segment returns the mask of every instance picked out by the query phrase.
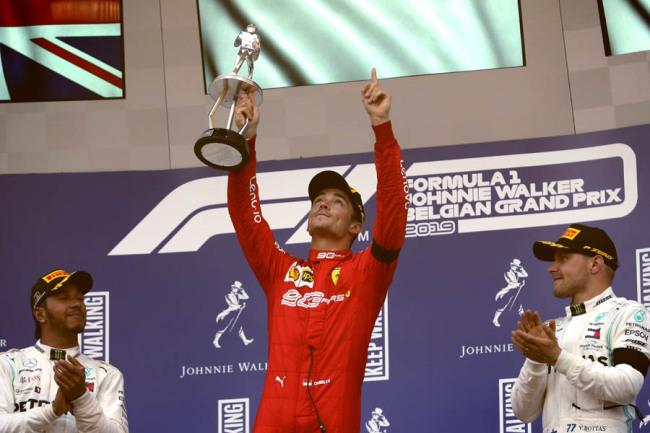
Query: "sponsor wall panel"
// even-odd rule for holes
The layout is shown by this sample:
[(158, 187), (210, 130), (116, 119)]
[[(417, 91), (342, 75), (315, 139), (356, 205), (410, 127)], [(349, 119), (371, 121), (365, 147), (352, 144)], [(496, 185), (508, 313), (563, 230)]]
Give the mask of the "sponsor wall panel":
[[(504, 426), (516, 426), (520, 431), (541, 432), (540, 420), (529, 426), (517, 425), (506, 407), (512, 381), (524, 360), (509, 340), (520, 309), (538, 309), (544, 319), (562, 315), (565, 301), (553, 299), (547, 265), (533, 258), (532, 243), (536, 240), (556, 240), (571, 222), (584, 222), (604, 228), (618, 245), (621, 264), (613, 287), (620, 297), (650, 299), (648, 211), (650, 150), (646, 144), (650, 125), (583, 135), (403, 151), (414, 197), (407, 238), (389, 295), (373, 335), (362, 404), (362, 432), (367, 422), (389, 432), (457, 430), (460, 420), (467, 431), (506, 431)], [(132, 431), (216, 431), (230, 427), (250, 430), (258, 407), (267, 366), (266, 299), (243, 257), (226, 211), (224, 173), (205, 168), (160, 171), (0, 176), (0, 208), (4, 209), (0, 235), (0, 259), (4, 269), (0, 290), (0, 350), (33, 344), (33, 323), (29, 316), (28, 291), (38, 275), (55, 268), (88, 270), (95, 278), (93, 327), (85, 331), (83, 343), (108, 357), (125, 375), (128, 412)], [(259, 163), (262, 206), (280, 244), (294, 255), (306, 257), (308, 246), (303, 224), (308, 209), (307, 182), (314, 173), (327, 167), (345, 173), (366, 200), (368, 229), (376, 218), (371, 153)], [(637, 402), (643, 413), (650, 413), (650, 393), (646, 385)], [(361, 235), (355, 249), (368, 247), (371, 236)], [(174, 407), (174, 412), (161, 416), (160, 407)], [(634, 429), (650, 431), (637, 421)]]

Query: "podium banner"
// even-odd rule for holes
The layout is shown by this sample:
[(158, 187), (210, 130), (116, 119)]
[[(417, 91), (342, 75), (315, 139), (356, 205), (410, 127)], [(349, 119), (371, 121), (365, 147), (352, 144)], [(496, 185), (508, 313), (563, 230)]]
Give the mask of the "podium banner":
[[(527, 426), (514, 417), (510, 401), (511, 388), (524, 360), (509, 338), (522, 309), (538, 310), (544, 320), (561, 316), (569, 300), (554, 299), (548, 264), (534, 258), (531, 245), (538, 240), (556, 240), (572, 222), (603, 227), (617, 244), (621, 264), (612, 287), (617, 295), (650, 305), (650, 178), (646, 169), (650, 164), (650, 124), (629, 128), (572, 136), (402, 150), (411, 191), (406, 240), (395, 277), (370, 339), (362, 403), (361, 432), (460, 431), (541, 432), (540, 419)], [(88, 270), (96, 284), (87, 295), (88, 324), (80, 339), (84, 352), (117, 366), (125, 375), (127, 410), (132, 431), (251, 432), (267, 367), (266, 298), (243, 257), (226, 209), (227, 174), (204, 167), (162, 171), (0, 175), (0, 207), (3, 211), (0, 248), (3, 277), (0, 283), (0, 351), (33, 345), (33, 325), (28, 302), (29, 290), (37, 277), (54, 268)], [(306, 217), (310, 207), (306, 186), (315, 173), (327, 169), (341, 172), (365, 200), (366, 225), (352, 249), (369, 248), (375, 216), (376, 177), (372, 153), (258, 163), (261, 209), (282, 248), (296, 256), (307, 257), (310, 239), (306, 231)], [(650, 414), (650, 389), (645, 385), (636, 403), (644, 414)], [(636, 419), (635, 431), (650, 431), (650, 427)]]

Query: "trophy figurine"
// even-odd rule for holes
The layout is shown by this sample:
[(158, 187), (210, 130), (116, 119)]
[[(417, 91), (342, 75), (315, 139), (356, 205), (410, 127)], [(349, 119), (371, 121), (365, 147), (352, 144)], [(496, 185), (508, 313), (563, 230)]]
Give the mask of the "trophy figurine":
[[(253, 24), (249, 24), (245, 31), (240, 32), (233, 45), (239, 49), (235, 65), (231, 74), (217, 76), (209, 86), (209, 94), (216, 101), (209, 115), (209, 129), (205, 130), (195, 144), (194, 151), (199, 160), (210, 167), (229, 171), (236, 170), (247, 164), (250, 158), (246, 134), (248, 130), (248, 118), (240, 131), (232, 130), (235, 113), (235, 109), (240, 93), (252, 92), (256, 103), (258, 107), (262, 102), (262, 89), (252, 80), (254, 61), (258, 59), (260, 48), (260, 39)], [(229, 107), (230, 111), (226, 128), (215, 128), (213, 117), (220, 106)], [(237, 75), (245, 59), (248, 69), (248, 77)]]

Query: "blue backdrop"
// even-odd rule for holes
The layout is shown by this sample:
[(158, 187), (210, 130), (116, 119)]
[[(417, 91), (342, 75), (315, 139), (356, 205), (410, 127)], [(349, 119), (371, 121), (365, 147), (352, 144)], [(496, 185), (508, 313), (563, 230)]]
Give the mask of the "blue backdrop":
[[(406, 240), (394, 281), (371, 340), (362, 407), (362, 432), (374, 409), (380, 408), (391, 426), (383, 427), (388, 433), (412, 431), (541, 431), (541, 421), (526, 426), (514, 419), (508, 393), (524, 359), (509, 341), (520, 308), (538, 309), (544, 319), (560, 316), (567, 301), (554, 299), (546, 264), (533, 258), (532, 243), (537, 240), (557, 240), (572, 221), (603, 227), (617, 243), (621, 264), (613, 287), (619, 296), (650, 302), (650, 236), (648, 231), (650, 147), (646, 145), (650, 125), (582, 135), (403, 151), (413, 195)], [(0, 351), (33, 344), (33, 327), (28, 304), (29, 289), (38, 276), (54, 268), (89, 270), (96, 284), (89, 296), (89, 326), (81, 339), (84, 350), (117, 366), (124, 374), (131, 431), (250, 431), (260, 399), (267, 357), (265, 296), (243, 258), (226, 211), (226, 175), (207, 168), (158, 171), (0, 176), (0, 261), (3, 275), (0, 284)], [(367, 228), (372, 226), (375, 211), (373, 155), (364, 154), (259, 163), (262, 208), (284, 250), (306, 256), (310, 241), (304, 229), (308, 209), (307, 184), (313, 173), (329, 167), (344, 173), (366, 200)], [(225, 325), (214, 320), (227, 307), (226, 298), (234, 281), (240, 281), (248, 296), (246, 306), (220, 339), (220, 349), (213, 345), (214, 334)], [(504, 275), (516, 258), (526, 272), (516, 277), (520, 288), (495, 301), (496, 294), (507, 285)], [(650, 394), (647, 385), (636, 403), (644, 413), (650, 413)], [(367, 248), (371, 236), (363, 232), (354, 248)], [(241, 325), (251, 343), (246, 345), (237, 332)], [(635, 431), (650, 431), (636, 420)]]

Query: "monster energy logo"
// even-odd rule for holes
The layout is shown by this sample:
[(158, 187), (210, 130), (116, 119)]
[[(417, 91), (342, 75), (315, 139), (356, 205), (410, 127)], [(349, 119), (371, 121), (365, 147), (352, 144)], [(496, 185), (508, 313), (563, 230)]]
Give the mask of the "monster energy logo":
[(574, 316), (581, 315), (586, 313), (586, 309), (584, 303), (579, 303), (581, 304), (574, 304), (570, 306), (572, 316)]
[(51, 349), (50, 358), (50, 360), (60, 360), (65, 359), (66, 350), (56, 349)]

